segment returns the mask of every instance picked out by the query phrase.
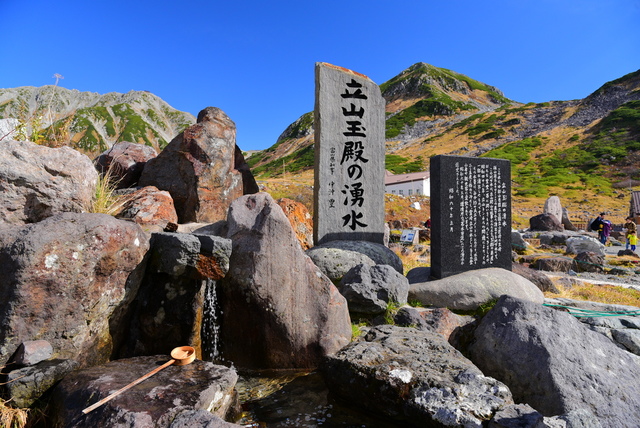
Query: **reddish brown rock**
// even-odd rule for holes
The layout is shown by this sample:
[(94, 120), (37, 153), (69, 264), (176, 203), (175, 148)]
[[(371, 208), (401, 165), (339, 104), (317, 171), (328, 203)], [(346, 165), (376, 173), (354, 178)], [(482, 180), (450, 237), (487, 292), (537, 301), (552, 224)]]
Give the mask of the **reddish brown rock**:
[(220, 109), (209, 106), (198, 114), (198, 123), (188, 128), (175, 138), (156, 158), (149, 161), (145, 167), (139, 182), (140, 186), (155, 186), (159, 189), (168, 191), (172, 196), (180, 223), (195, 222), (206, 222), (211, 223), (226, 219), (228, 208), (232, 201), (251, 189), (256, 190), (255, 181), (251, 184), (252, 177), (241, 153), (235, 144), (236, 130), (234, 122)]
[(313, 228), (312, 217), (305, 205), (287, 198), (280, 198), (277, 202), (290, 222), (296, 236), (301, 245), (303, 250), (306, 250), (313, 247)]
[(96, 167), (101, 174), (109, 173), (112, 181), (118, 188), (127, 188), (135, 185), (138, 181), (147, 161), (156, 157), (157, 153), (153, 147), (131, 142), (120, 142), (115, 144), (109, 149), (102, 153), (95, 161)]
[(127, 200), (122, 211), (118, 214), (118, 218), (123, 218), (132, 219), (141, 226), (156, 225), (164, 229), (170, 223), (174, 224), (178, 222), (178, 218), (176, 212), (173, 201), (169, 192), (159, 190), (153, 186), (147, 186), (128, 195)]

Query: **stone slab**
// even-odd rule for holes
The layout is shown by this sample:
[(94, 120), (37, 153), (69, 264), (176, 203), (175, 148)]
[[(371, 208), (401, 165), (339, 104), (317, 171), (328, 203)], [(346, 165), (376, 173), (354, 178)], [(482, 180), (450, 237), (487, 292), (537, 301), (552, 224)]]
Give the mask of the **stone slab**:
[(384, 223), (385, 101), (378, 86), (366, 76), (347, 69), (324, 63), (317, 63), (315, 68), (316, 82), (316, 97), (314, 115), (315, 136), (314, 241), (318, 244), (338, 240), (369, 241), (382, 244), (384, 237)]

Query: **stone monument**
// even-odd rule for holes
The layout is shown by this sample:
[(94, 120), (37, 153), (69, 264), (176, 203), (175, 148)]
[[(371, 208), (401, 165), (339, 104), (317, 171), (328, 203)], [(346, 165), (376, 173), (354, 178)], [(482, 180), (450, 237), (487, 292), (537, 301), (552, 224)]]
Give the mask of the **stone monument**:
[(431, 158), (430, 168), (431, 176), (431, 216), (432, 220), (431, 243), (431, 275), (436, 278), (442, 278), (466, 271), (497, 266), (511, 271), (511, 214), (510, 161), (499, 159), (440, 155)]
[(347, 69), (324, 63), (316, 63), (315, 70), (316, 95), (314, 112), (315, 142), (314, 223), (314, 240), (317, 245), (336, 240), (369, 241), (383, 244), (384, 230), (385, 115), (384, 111), (385, 103), (378, 86), (366, 76)]
[(543, 210), (543, 213), (550, 214), (554, 216), (558, 222), (558, 223), (562, 224), (563, 213), (563, 209), (560, 200), (558, 196), (550, 196), (545, 202)]

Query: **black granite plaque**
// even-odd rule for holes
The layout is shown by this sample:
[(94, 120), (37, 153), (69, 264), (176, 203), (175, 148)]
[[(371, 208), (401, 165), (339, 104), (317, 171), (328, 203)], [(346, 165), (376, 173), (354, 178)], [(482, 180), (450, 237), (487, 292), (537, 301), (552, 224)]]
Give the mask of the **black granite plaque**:
[(430, 164), (431, 182), (431, 196), (430, 200), (432, 224), (431, 239), (431, 275), (436, 278), (442, 278), (467, 271), (491, 267), (497, 267), (511, 270), (511, 188), (510, 160), (439, 155), (432, 158)]

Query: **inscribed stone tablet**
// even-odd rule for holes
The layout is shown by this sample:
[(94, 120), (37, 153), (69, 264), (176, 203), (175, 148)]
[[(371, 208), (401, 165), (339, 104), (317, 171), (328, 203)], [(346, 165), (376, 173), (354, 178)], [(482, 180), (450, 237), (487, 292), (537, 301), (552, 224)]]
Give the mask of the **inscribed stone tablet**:
[(315, 128), (314, 238), (316, 245), (335, 240), (371, 241), (382, 244), (384, 236), (384, 135), (385, 129), (384, 100), (377, 85), (364, 75), (325, 63), (316, 63), (315, 74), (316, 83)]
[(434, 277), (441, 278), (471, 270), (492, 267), (498, 267), (511, 270), (511, 227), (510, 162), (502, 159), (480, 158), (441, 155), (431, 158), (431, 216), (432, 220), (431, 243), (431, 272)]

